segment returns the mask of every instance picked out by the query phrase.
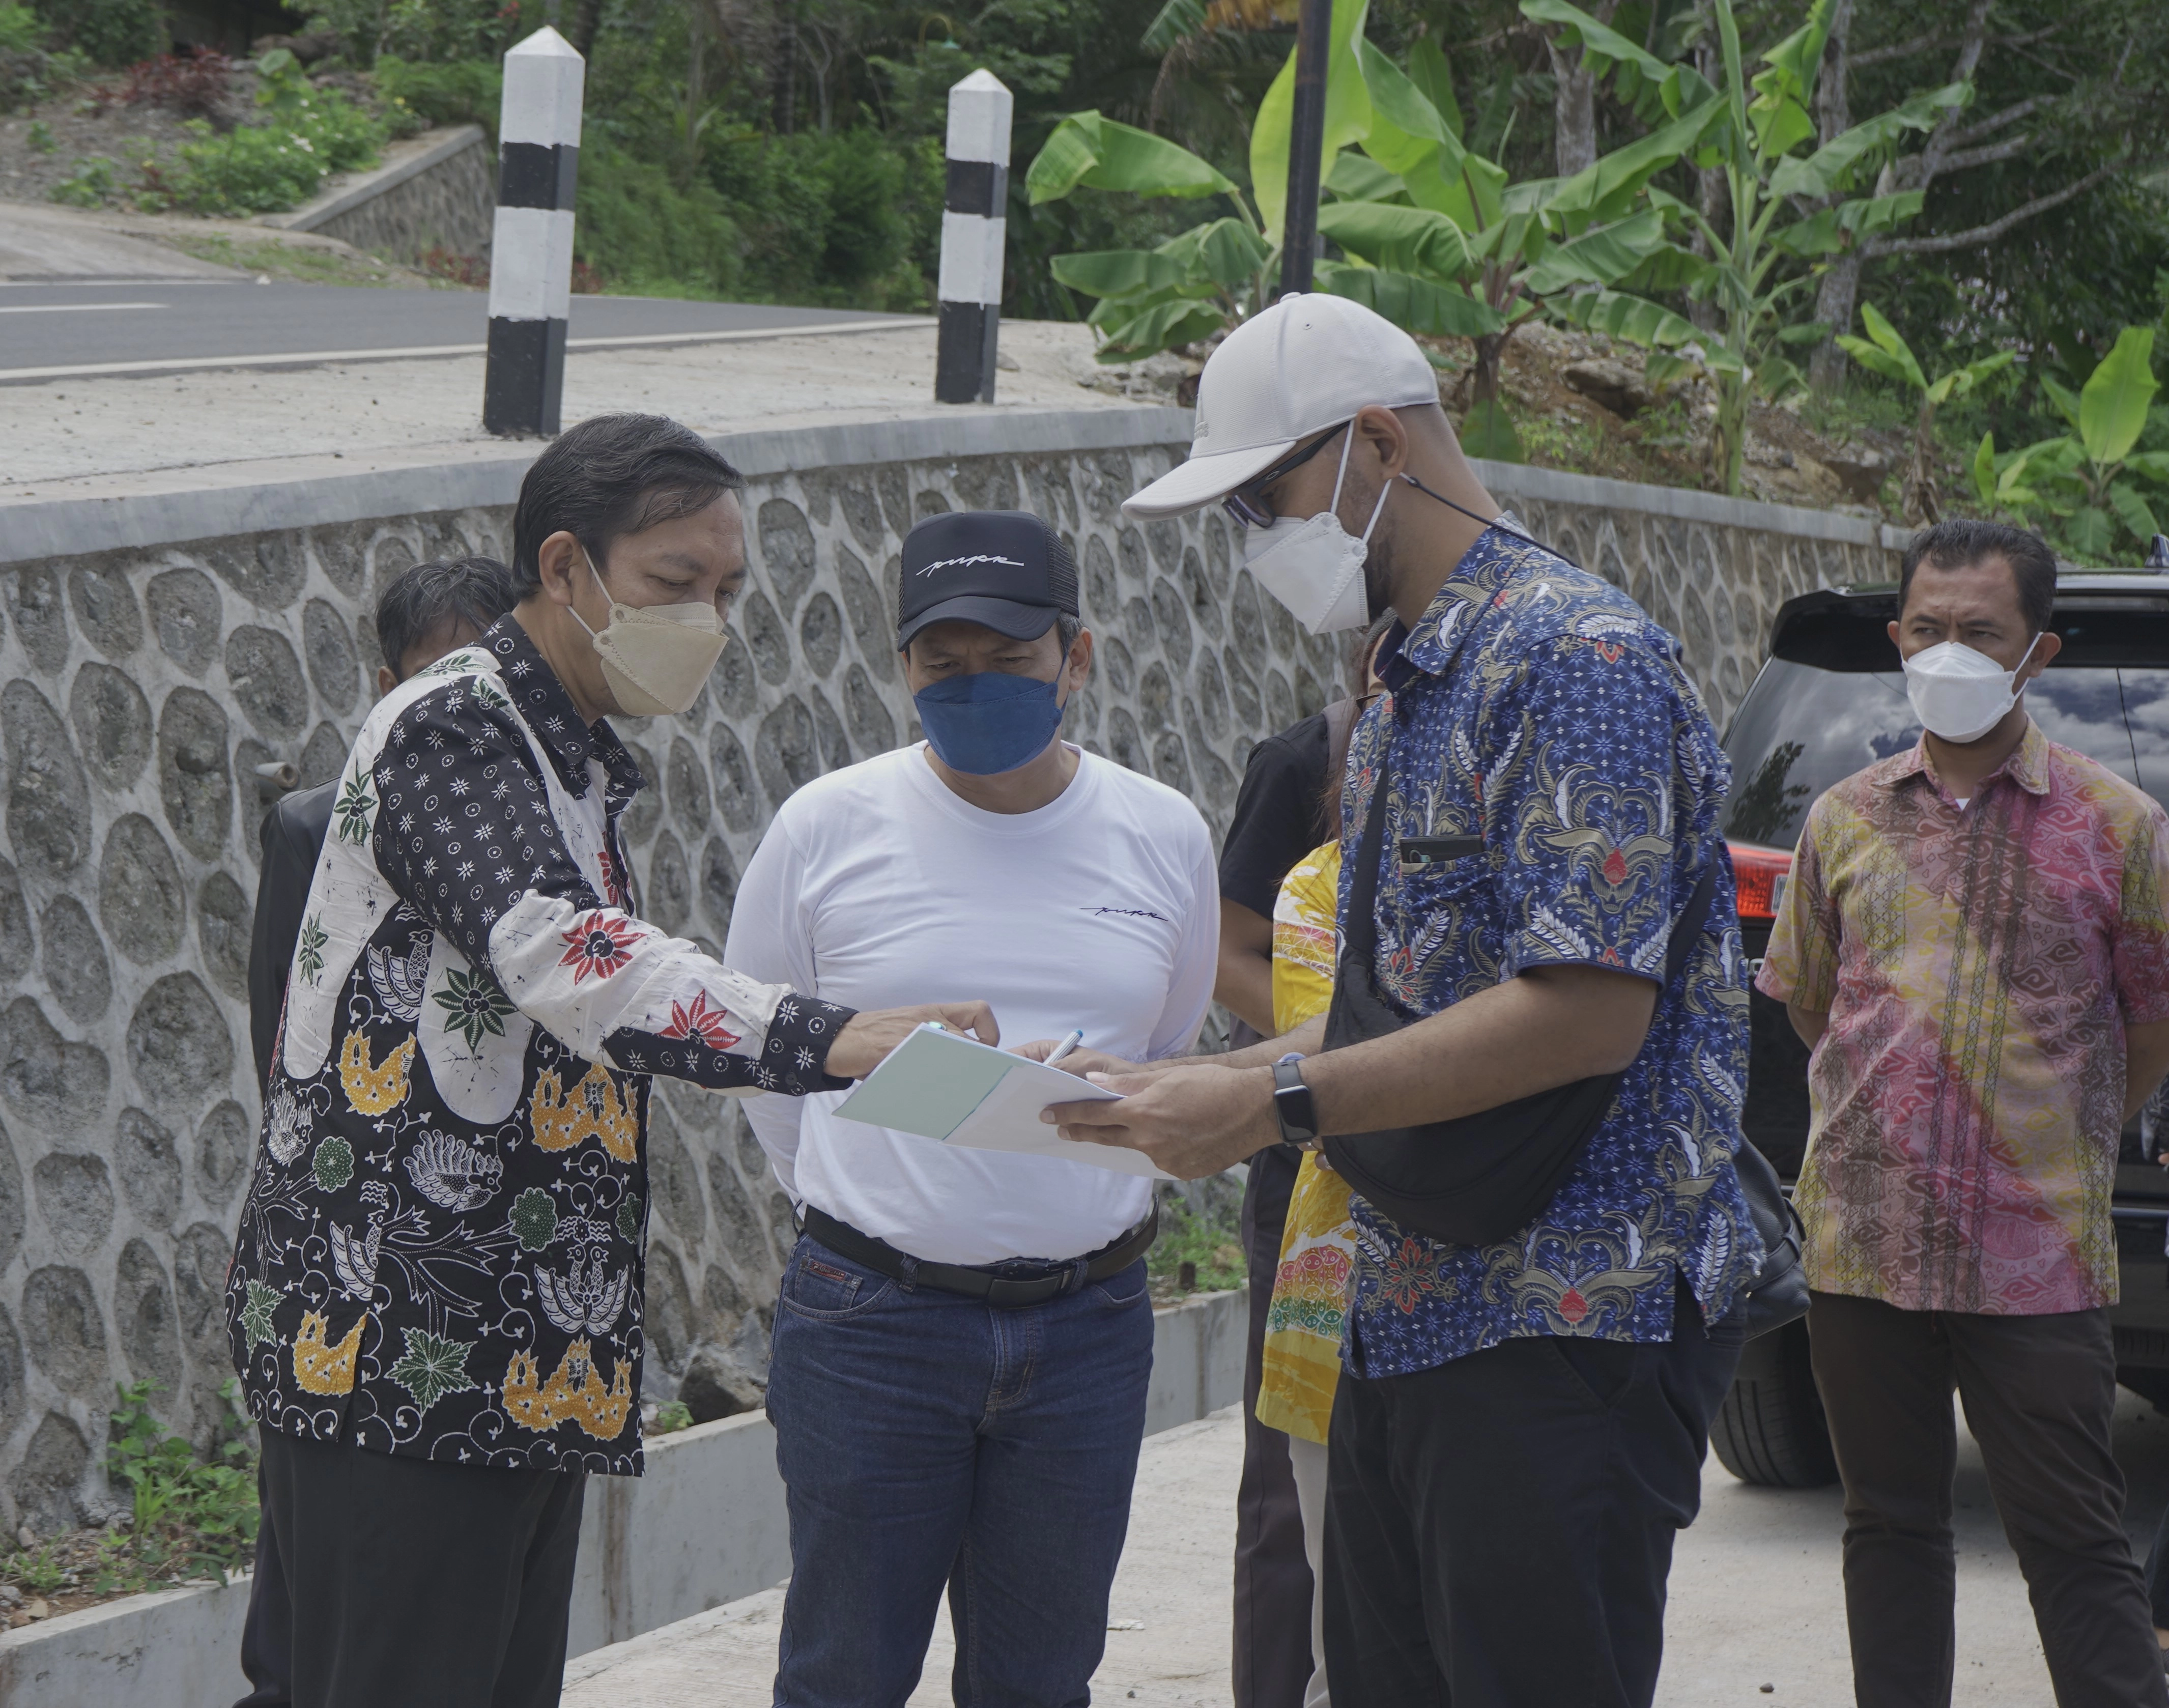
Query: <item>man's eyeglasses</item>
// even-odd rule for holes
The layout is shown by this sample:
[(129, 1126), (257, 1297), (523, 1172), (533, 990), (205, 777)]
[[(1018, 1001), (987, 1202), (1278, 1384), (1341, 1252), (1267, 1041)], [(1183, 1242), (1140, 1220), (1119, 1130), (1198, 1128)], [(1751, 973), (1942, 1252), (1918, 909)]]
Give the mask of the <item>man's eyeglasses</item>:
[(1269, 528), (1276, 520), (1275, 513), (1257, 495), (1310, 460), (1347, 429), (1347, 423), (1330, 431), (1223, 498), (1223, 507), (1233, 519), (1248, 527)]

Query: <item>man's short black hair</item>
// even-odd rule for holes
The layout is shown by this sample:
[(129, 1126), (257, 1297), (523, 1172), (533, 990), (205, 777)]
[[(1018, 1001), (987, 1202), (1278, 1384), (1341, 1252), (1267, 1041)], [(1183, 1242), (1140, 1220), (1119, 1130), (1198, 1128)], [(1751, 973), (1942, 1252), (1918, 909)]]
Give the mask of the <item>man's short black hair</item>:
[(600, 571), (616, 540), (705, 510), (725, 494), (743, 489), (743, 478), (728, 462), (688, 428), (665, 417), (635, 413), (592, 417), (564, 432), (540, 455), (524, 478), (513, 518), (513, 582), (521, 600), (540, 589), (538, 552), (541, 542), (559, 531), (572, 532)]
[(1898, 611), (1902, 617), (1916, 569), (1923, 562), (1937, 570), (1964, 568), (2000, 556), (2013, 571), (2020, 606), (2031, 633), (2041, 632), (2051, 621), (2055, 595), (2056, 562), (2053, 551), (2038, 532), (2006, 524), (1972, 519), (1951, 519), (1932, 525), (1915, 535), (1902, 558)]
[(450, 623), (461, 622), (484, 631), (517, 603), (510, 572), (502, 562), (487, 556), (424, 561), (406, 569), (385, 590), (377, 604), (375, 622), (381, 653), (395, 674), (402, 675), (402, 661), (409, 651)]

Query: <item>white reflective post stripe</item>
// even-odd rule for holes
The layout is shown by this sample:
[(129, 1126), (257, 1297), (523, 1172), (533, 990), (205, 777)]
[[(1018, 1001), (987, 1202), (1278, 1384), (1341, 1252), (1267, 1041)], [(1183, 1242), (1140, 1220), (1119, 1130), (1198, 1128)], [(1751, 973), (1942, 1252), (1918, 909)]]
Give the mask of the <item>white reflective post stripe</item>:
[(939, 301), (998, 306), (1002, 298), (1005, 220), (944, 211), (937, 293)]
[(981, 67), (957, 83), (950, 91), (945, 153), (949, 159), (1007, 164), (1010, 157), (1013, 99), (1012, 93), (987, 70)]
[(571, 211), (500, 206), (495, 211), (488, 312), (492, 318), (528, 320), (568, 318), (574, 216)]
[(578, 147), (581, 136), (584, 62), (568, 41), (546, 24), (507, 51), (504, 59), (500, 142)]

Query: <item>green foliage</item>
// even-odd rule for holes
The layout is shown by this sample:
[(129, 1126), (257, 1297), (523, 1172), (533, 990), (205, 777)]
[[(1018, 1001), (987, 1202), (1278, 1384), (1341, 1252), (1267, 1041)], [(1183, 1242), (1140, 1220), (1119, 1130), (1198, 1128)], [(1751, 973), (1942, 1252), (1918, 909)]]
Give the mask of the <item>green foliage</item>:
[(376, 59), (373, 76), (376, 89), (388, 109), (402, 108), (429, 125), (481, 124), (495, 137), (502, 103), (502, 59), (460, 60), (445, 62), (412, 61), (388, 54)]
[(1208, 1198), (1206, 1214), (1196, 1212), (1180, 1192), (1164, 1186), (1159, 1193), (1159, 1235), (1146, 1257), (1148, 1273), (1157, 1294), (1171, 1294), (1184, 1262), (1194, 1264), (1197, 1291), (1230, 1289), (1244, 1284), (1248, 1267), (1241, 1248), (1239, 1227), (1232, 1201), (1217, 1204)]
[(32, 122), (28, 128), (26, 145), (33, 154), (49, 154), (56, 151), (57, 140), (49, 124), (41, 119)]
[(1918, 413), (1914, 431), (1913, 453), (1905, 481), (1904, 502), (1907, 515), (1918, 522), (1932, 522), (1940, 515), (1937, 470), (1938, 455), (1933, 425), (1937, 408), (1950, 399), (1969, 392), (1989, 376), (2009, 366), (2015, 360), (2014, 352), (2002, 351), (1953, 368), (1930, 382), (1910, 345), (1873, 305), (1863, 303), (1859, 312), (1868, 339), (1840, 334), (1836, 342), (1865, 369), (1905, 387), (1918, 397)]
[(88, 75), (92, 68), (88, 56), (77, 48), (54, 48), (52, 31), (45, 18), (29, 6), (0, 3), (0, 111), (9, 111), (41, 101)]
[(205, 120), (189, 120), (185, 126), (194, 139), (180, 146), (171, 168), (147, 161), (133, 200), (146, 212), (179, 209), (208, 216), (242, 216), (288, 209), (313, 195), (328, 174), (373, 164), (385, 134), (382, 124), (338, 90), (317, 90), (290, 53), (281, 48), (258, 62), (259, 123), (241, 125), (220, 136)]
[(19, 53), (41, 50), (46, 44), (48, 29), (44, 19), (27, 5), (0, 3), (0, 52)]
[(658, 1435), (676, 1433), (692, 1427), (695, 1420), (690, 1408), (681, 1401), (674, 1399), (660, 1404), (652, 1425), (648, 1426), (646, 1433)]
[(165, 22), (159, 0), (35, 0), (35, 8), (48, 23), (58, 44), (79, 51), (97, 66), (115, 67), (129, 65), (164, 51), (169, 45)]
[(106, 205), (117, 200), (120, 193), (119, 167), (115, 162), (104, 155), (77, 158), (69, 176), (53, 186), (48, 192), (49, 200), (68, 205), (93, 208)]
[(576, 254), (602, 275), (614, 290), (632, 294), (728, 296), (736, 294), (741, 280), (738, 233), (717, 192), (703, 183), (680, 189), (668, 172), (606, 141), (584, 148), (578, 170), (574, 236)]
[(238, 1569), (253, 1556), (258, 1519), (253, 1449), (247, 1425), (235, 1411), (237, 1385), (231, 1378), (221, 1391), (229, 1405), (208, 1453), (200, 1455), (185, 1437), (170, 1433), (150, 1409), (149, 1397), (157, 1385), (147, 1380), (120, 1388), (106, 1461), (109, 1479), (131, 1491), (131, 1520), (125, 1542), (109, 1545), (109, 1588), (139, 1587), (154, 1578)]

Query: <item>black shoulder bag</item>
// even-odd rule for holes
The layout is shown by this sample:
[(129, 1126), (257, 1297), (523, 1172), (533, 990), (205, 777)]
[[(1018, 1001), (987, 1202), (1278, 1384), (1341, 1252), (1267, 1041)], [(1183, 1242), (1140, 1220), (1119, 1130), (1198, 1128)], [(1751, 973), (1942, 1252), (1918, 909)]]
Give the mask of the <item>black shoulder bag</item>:
[[(1558, 1191), (1614, 1099), (1625, 1070), (1572, 1082), (1463, 1118), (1322, 1140), (1327, 1159), (1357, 1193), (1392, 1219), (1431, 1237), (1463, 1244), (1484, 1244), (1511, 1238), (1535, 1220)], [(1392, 1033), (1411, 1023), (1378, 995), (1373, 981), (1376, 894), (1389, 779), (1381, 768), (1357, 853), (1324, 1044), (1328, 1050)], [(1799, 1261), (1799, 1223), (1769, 1163), (1743, 1137), (1735, 1164), (1767, 1255), (1761, 1272), (1745, 1290), (1749, 1335), (1767, 1332), (1804, 1313), (1808, 1298)], [(1665, 987), (1679, 978), (1706, 921), (1716, 891), (1717, 862), (1712, 859), (1674, 926), (1668, 944)], [(1478, 843), (1458, 857), (1481, 857)]]

